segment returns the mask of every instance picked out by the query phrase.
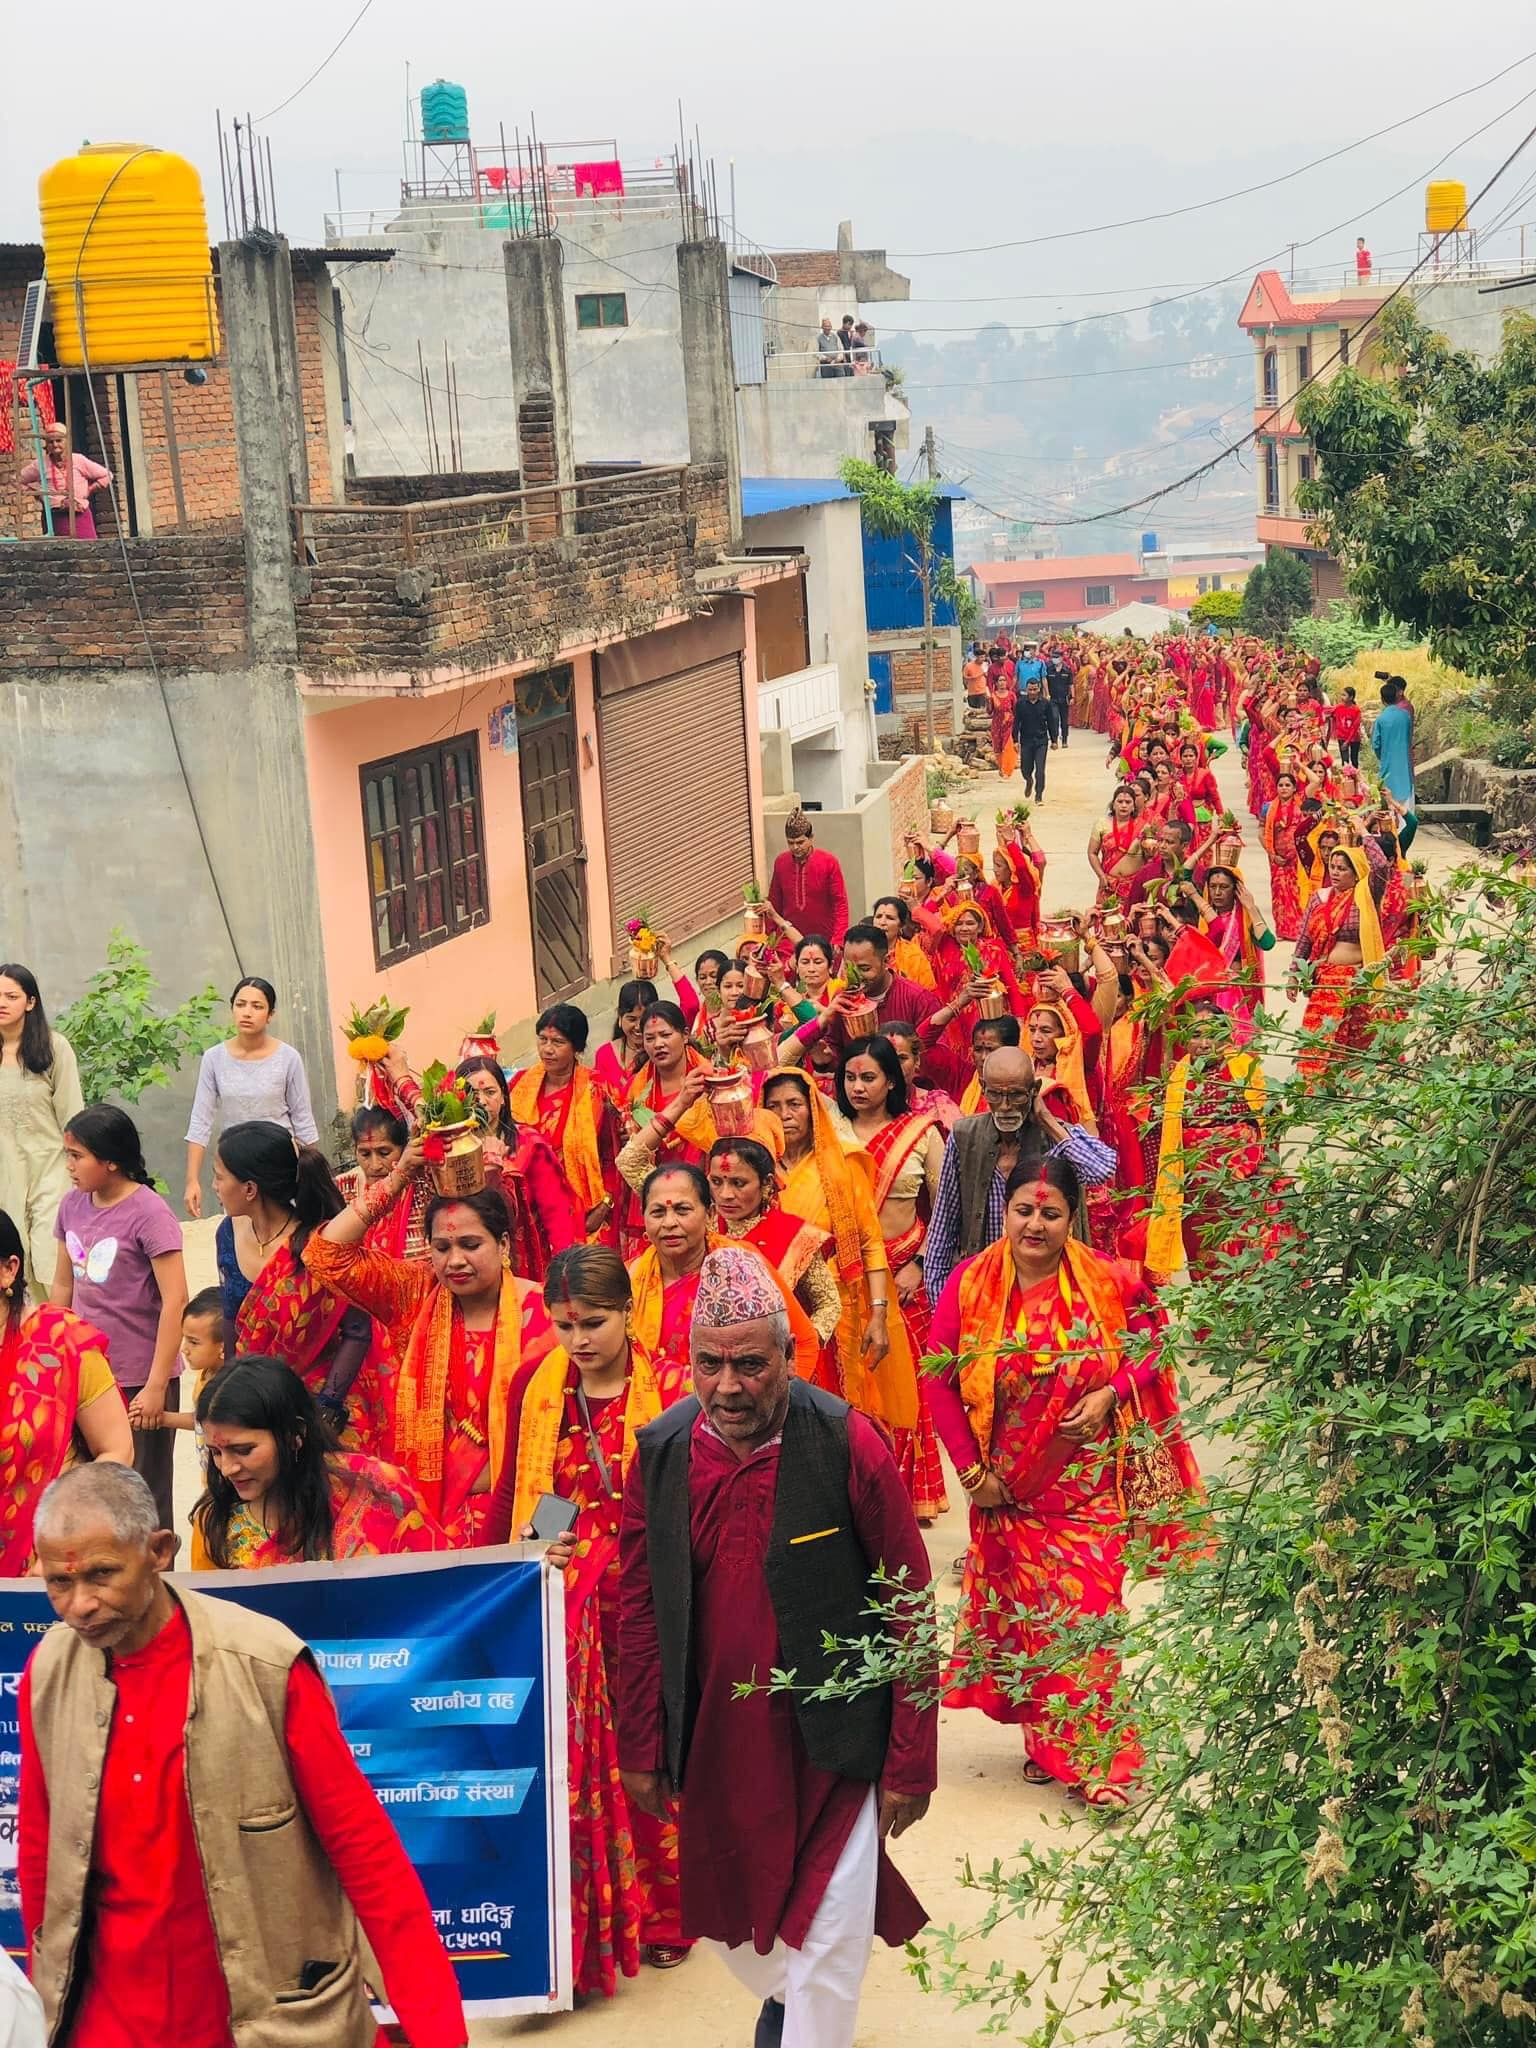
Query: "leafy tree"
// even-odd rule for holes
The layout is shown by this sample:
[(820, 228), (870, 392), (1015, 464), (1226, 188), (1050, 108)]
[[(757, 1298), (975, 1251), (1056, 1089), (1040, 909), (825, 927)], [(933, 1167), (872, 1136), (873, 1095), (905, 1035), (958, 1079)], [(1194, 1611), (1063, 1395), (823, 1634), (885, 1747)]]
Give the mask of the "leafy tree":
[[(1273, 1090), (1267, 1136), (1289, 1178), (1216, 1179), (1206, 1239), (1231, 1244), (1207, 1279), (1164, 1293), (1171, 1320), (1164, 1353), (1182, 1368), (1190, 1433), (1227, 1442), (1207, 1463), (1212, 1544), (1160, 1578), (1156, 1600), (1096, 1623), (1079, 1620), (1033, 1666), (1081, 1671), (1110, 1642), (1126, 1661), (1121, 1703), (1147, 1753), (1133, 1813), (1116, 1828), (1081, 1823), (990, 1867), (968, 1867), (975, 1917), (925, 1936), (918, 1975), (974, 2009), (979, 2029), (1040, 2047), (1089, 2039), (1160, 2048), (1528, 2048), (1536, 2039), (1536, 1612), (1530, 1530), (1536, 1487), (1536, 1293), (1529, 1224), (1536, 1177), (1536, 886), (1508, 871), (1457, 877), (1463, 907), (1426, 912), (1439, 955), (1418, 984), (1393, 987), (1399, 1017), (1313, 1087)], [(1012, 1917), (1027, 1919), (1043, 1953), (1028, 1969), (995, 1957), (989, 1937)], [(850, 1647), (850, 1681), (892, 1665), (868, 1640)], [(1258, 1050), (1291, 1055), (1295, 1032), (1269, 1017)], [(910, 1672), (948, 1642), (930, 1634), (904, 1655)]]
[(1274, 550), (1249, 573), (1244, 590), (1241, 623), (1248, 630), (1276, 640), (1285, 639), (1295, 621), (1310, 613), (1314, 596), (1311, 572), (1301, 558), (1287, 549)]
[(1351, 368), (1301, 394), (1296, 411), (1318, 450), (1319, 472), (1297, 495), (1346, 571), (1349, 590), (1368, 624), (1393, 619), (1425, 638), (1440, 661), (1499, 684), (1500, 710), (1523, 722), (1536, 705), (1536, 319), (1508, 314), (1502, 348), (1492, 361), (1480, 361), (1424, 326), (1405, 299), (1388, 308), (1379, 322), (1377, 353), (1385, 375), (1379, 378)]
[(222, 1023), (216, 1019), (223, 1000), (211, 983), (167, 1013), (152, 1007), (158, 988), (145, 948), (118, 928), (109, 939), (106, 964), (92, 979), (84, 993), (57, 1018), (58, 1027), (76, 1052), (84, 1097), (90, 1104), (112, 1098), (135, 1104), (149, 1088), (166, 1084), (192, 1056), (199, 1055), (222, 1036)]
[(906, 484), (870, 463), (850, 457), (840, 467), (841, 480), (860, 500), (862, 521), (873, 533), (908, 542), (908, 557), (917, 575), (922, 595), (926, 750), (935, 751), (936, 739), (934, 692), (936, 644), (934, 619), (936, 601), (944, 594), (939, 587), (942, 558), (932, 539), (941, 501), (937, 484), (928, 478)]
[(1190, 611), (1191, 622), (1198, 626), (1213, 624), (1220, 626), (1236, 626), (1243, 616), (1244, 592), (1235, 590), (1218, 590), (1206, 593), (1197, 599)]

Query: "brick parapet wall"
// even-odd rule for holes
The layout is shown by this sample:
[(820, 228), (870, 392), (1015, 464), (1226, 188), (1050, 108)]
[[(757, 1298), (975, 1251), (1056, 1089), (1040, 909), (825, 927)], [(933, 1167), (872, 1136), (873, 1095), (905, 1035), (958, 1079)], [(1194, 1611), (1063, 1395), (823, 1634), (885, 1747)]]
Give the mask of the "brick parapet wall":
[[(147, 662), (119, 543), (74, 543), (42, 540), (7, 546), (0, 564), (0, 673), (33, 670), (143, 669)], [(168, 671), (242, 666), (248, 658), (243, 541), (233, 536), (185, 535), (127, 542), (136, 588), (157, 662)]]

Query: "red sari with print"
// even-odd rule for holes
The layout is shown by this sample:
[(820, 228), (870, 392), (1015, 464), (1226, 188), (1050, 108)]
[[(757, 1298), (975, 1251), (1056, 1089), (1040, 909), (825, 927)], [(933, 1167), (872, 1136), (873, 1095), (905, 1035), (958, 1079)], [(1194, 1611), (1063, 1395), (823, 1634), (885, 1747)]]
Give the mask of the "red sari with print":
[[(239, 1354), (276, 1357), (287, 1363), (315, 1396), (324, 1388), (341, 1338), (341, 1325), (348, 1304), (293, 1255), (291, 1242), (284, 1241), (273, 1253), (243, 1299), (235, 1322)], [(347, 1443), (369, 1455), (386, 1453), (389, 1445), (388, 1379), (389, 1351), (377, 1327), (372, 1334), (369, 1351), (347, 1394)]]
[[(917, 1372), (918, 1417), (914, 1428), (892, 1428), (892, 1450), (920, 1522), (935, 1520), (949, 1509), (945, 1481), (923, 1373)], [(910, 1111), (887, 1124), (864, 1146), (874, 1170), (873, 1197), (877, 1212), (882, 1209), (935, 1124), (928, 1112)], [(927, 1192), (919, 1174), (919, 1217), (906, 1232), (885, 1239), (893, 1289), (897, 1271), (920, 1251), (926, 1234)], [(913, 1360), (920, 1361), (928, 1350), (930, 1306), (925, 1287), (920, 1286), (910, 1300), (898, 1301)]]
[[(1137, 887), (1135, 877), (1143, 863), (1140, 857), (1140, 842), (1145, 828), (1139, 815), (1126, 820), (1111, 818), (1103, 831), (1097, 855), (1110, 880), (1099, 884), (1097, 899), (1098, 907), (1104, 909), (1114, 906), (1124, 915), (1128, 911)], [(1124, 874), (1116, 871), (1132, 855), (1136, 856)]]
[(24, 1316), (7, 1318), (0, 1344), (0, 1578), (25, 1576), (33, 1557), (33, 1518), (42, 1491), (61, 1473), (69, 1459), (81, 1385), (82, 1368), (92, 1356), (100, 1366), (108, 1352), (108, 1339), (83, 1317), (70, 1310), (43, 1304)]
[(1263, 840), (1270, 867), (1272, 904), (1275, 932), (1279, 938), (1292, 942), (1299, 936), (1303, 912), (1300, 888), (1298, 838), (1304, 818), (1299, 798), (1283, 801), (1276, 797), (1266, 812), (1263, 823)]
[[(1128, 1528), (1117, 1494), (1115, 1460), (1104, 1445), (1073, 1446), (1058, 1434), (1060, 1420), (1085, 1394), (1108, 1384), (1123, 1361), (1098, 1318), (1099, 1289), (1091, 1300), (1065, 1259), (1056, 1274), (1021, 1293), (1016, 1277), (1009, 1284), (1002, 1331), (1023, 1349), (995, 1353), (988, 1459), (1015, 1505), (991, 1513), (973, 1510), (948, 1706), (978, 1708), (996, 1721), (1023, 1726), (1027, 1757), (1061, 1783), (1124, 1786), (1134, 1778), (1144, 1754), (1132, 1729), (1117, 1726), (1112, 1704), (1120, 1660), (1104, 1648), (1039, 1673), (1021, 1693), (1018, 1682), (1044, 1650), (1059, 1643), (1078, 1616), (1099, 1616), (1123, 1609), (1124, 1557)], [(1153, 1298), (1130, 1266), (1098, 1258), (1096, 1268), (1114, 1277), (1127, 1316), (1122, 1329), (1154, 1334), (1164, 1319)], [(997, 1341), (992, 1330), (969, 1321), (962, 1310), (959, 1350), (969, 1351)], [(1079, 1738), (1087, 1730), (1094, 1748), (1078, 1754)], [(1180, 1444), (1188, 1481), (1199, 1482)], [(1102, 1748), (1113, 1740), (1114, 1752), (1105, 1768)]]
[[(403, 1470), (387, 1462), (344, 1451), (329, 1458), (332, 1518), (332, 1560), (443, 1551), (449, 1547), (446, 1533), (427, 1509), (417, 1488)], [(304, 1561), (252, 1516), (236, 1516), (229, 1531), (230, 1569), (262, 1569)], [(204, 1545), (195, 1568), (212, 1568)]]

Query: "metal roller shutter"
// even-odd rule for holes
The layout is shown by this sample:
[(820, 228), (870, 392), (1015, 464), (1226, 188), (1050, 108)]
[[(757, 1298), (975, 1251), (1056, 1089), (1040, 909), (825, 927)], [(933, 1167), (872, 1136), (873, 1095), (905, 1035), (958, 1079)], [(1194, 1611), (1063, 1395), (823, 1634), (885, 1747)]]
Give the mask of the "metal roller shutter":
[(599, 700), (599, 738), (608, 867), (614, 918), (614, 972), (626, 971), (619, 936), (625, 921), (643, 907), (676, 944), (685, 941), (741, 906), (743, 886), (754, 874), (741, 657), (735, 654)]

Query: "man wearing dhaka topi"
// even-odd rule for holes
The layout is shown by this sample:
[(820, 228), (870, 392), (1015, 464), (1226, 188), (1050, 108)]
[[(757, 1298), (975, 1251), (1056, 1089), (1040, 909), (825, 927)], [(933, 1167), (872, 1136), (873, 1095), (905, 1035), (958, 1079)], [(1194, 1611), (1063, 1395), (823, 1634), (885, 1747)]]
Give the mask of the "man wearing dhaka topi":
[(33, 1651), (17, 1699), (21, 1754), (18, 1874), (31, 1971), (54, 2048), (384, 2048), (365, 1980), (360, 1918), (411, 2048), (463, 2048), (468, 2034), (455, 1980), (418, 1877), (339, 1728), (334, 1705), (307, 1646), (280, 1624), (222, 1599), (173, 1589), (165, 1579), (178, 1539), (160, 1526), (152, 1492), (130, 1467), (101, 1462), (69, 1469), (43, 1493), (34, 1524), (39, 1571), (58, 1620)]
[[(898, 1633), (926, 1609), (930, 1571), (907, 1492), (884, 1442), (868, 1419), (793, 1374), (793, 1343), (781, 1295), (760, 1253), (735, 1243), (706, 1255), (690, 1333), (695, 1397), (678, 1403), (640, 1433), (626, 1486), (621, 1537), (619, 1762), (630, 1801), (660, 1817), (678, 1799), (683, 1932), (715, 1945), (736, 1977), (761, 2000), (755, 2048), (851, 2048), (873, 1935), (898, 1946), (924, 1926), (927, 1916), (886, 1855), (885, 1843), (924, 1815), (936, 1782), (937, 1708), (928, 1685), (921, 1703), (901, 1684), (820, 1701), (808, 1696), (839, 1664), (824, 1642), (869, 1635), (871, 1607), (887, 1605), (885, 1627)], [(769, 1690), (773, 1670), (794, 1671), (796, 1690)]]

